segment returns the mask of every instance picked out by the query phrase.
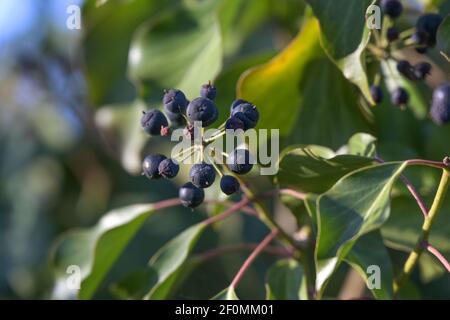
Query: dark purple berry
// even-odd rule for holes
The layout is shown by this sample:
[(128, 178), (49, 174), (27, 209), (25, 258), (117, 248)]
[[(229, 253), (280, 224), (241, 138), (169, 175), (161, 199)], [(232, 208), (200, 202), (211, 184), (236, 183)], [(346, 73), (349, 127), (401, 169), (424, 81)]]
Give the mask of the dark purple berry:
[(244, 174), (248, 173), (252, 169), (254, 160), (250, 153), (247, 149), (236, 149), (230, 154), (229, 155), (226, 162), (229, 169), (233, 172), (239, 174)]
[(206, 127), (210, 125), (217, 120), (218, 116), (218, 111), (213, 101), (207, 98), (199, 97), (190, 102), (187, 108), (187, 116), (189, 120), (193, 123), (195, 121), (202, 121), (202, 127)]
[(238, 99), (234, 101), (233, 102), (231, 105), (230, 110), (230, 114), (232, 113), (234, 108), (241, 104), (248, 103), (250, 102), (247, 101), (242, 99)]
[(152, 154), (147, 156), (146, 156), (143, 161), (142, 167), (143, 169), (143, 173), (147, 178), (152, 179), (158, 179), (161, 177), (159, 173), (159, 164), (167, 158), (163, 155), (159, 154)]
[(228, 175), (226, 175), (221, 178), (220, 183), (221, 191), (228, 195), (230, 195), (235, 193), (240, 190), (240, 185), (238, 181), (235, 177)]
[(431, 47), (433, 47), (436, 43), (436, 39), (437, 31), (439, 27), (443, 20), (442, 16), (440, 14), (432, 13), (428, 13), (430, 14), (425, 14), (421, 16), (418, 20), (416, 24), (416, 29), (423, 32), (427, 34), (427, 39), (426, 44)]
[(382, 0), (381, 3), (382, 8), (385, 14), (389, 15), (392, 18), (396, 18), (400, 16), (403, 10), (403, 6), (399, 0)]
[(370, 90), (372, 98), (376, 104), (378, 104), (382, 102), (383, 98), (383, 92), (380, 86), (372, 85), (370, 88)]
[(416, 52), (418, 52), (420, 54), (426, 54), (428, 50), (428, 48), (426, 47), (417, 47), (415, 48)]
[(450, 122), (450, 83), (445, 83), (434, 90), (433, 96), (433, 100), (430, 114), (432, 118), (435, 123), (440, 125), (445, 124)]
[(161, 133), (161, 128), (163, 127), (167, 127), (168, 123), (167, 119), (164, 114), (160, 111), (156, 109), (152, 109), (146, 112), (143, 112), (143, 115), (141, 119), (141, 125), (145, 132), (151, 135), (160, 135)]
[(415, 44), (422, 46), (422, 45), (426, 45), (428, 41), (428, 33), (422, 30), (416, 30), (412, 36), (411, 35), (411, 39), (414, 43)]
[(182, 91), (177, 89), (170, 89), (166, 91), (163, 98), (163, 102), (165, 110), (170, 112), (173, 113), (184, 114), (186, 110), (187, 104), (188, 106), (188, 101), (186, 97)]
[(244, 130), (245, 127), (244, 122), (237, 117), (235, 116), (233, 116), (228, 119), (227, 120), (225, 124), (225, 128), (231, 130), (236, 130), (240, 129)]
[(169, 179), (173, 178), (177, 175), (179, 171), (179, 166), (178, 164), (175, 160), (168, 158), (160, 162), (158, 169), (159, 175), (165, 178)]
[(259, 119), (259, 113), (256, 107), (252, 104), (248, 102), (244, 102), (239, 104), (232, 106), (231, 117), (235, 116), (236, 117), (241, 120), (244, 124), (244, 130), (247, 130), (255, 127)]
[(423, 80), (431, 73), (432, 65), (426, 62), (422, 62), (417, 64), (414, 67), (414, 74), (416, 78), (420, 80)]
[(191, 208), (194, 208), (198, 206), (204, 201), (204, 197), (205, 197), (203, 189), (197, 187), (190, 182), (187, 183), (180, 187), (179, 192), (179, 197), (183, 206)]
[(173, 113), (169, 111), (166, 110), (165, 113), (170, 122), (171, 126), (174, 127), (181, 127), (185, 125), (186, 124), (186, 120), (183, 114), (179, 113)]
[(414, 74), (412, 65), (407, 61), (406, 60), (402, 60), (397, 63), (397, 68), (398, 72), (407, 78), (411, 80), (414, 80)]
[(388, 28), (386, 35), (389, 42), (392, 42), (398, 39), (399, 38), (399, 34), (398, 30), (394, 27), (389, 27), (391, 28)]
[(217, 92), (216, 87), (209, 82), (209, 83), (202, 85), (200, 92), (201, 97), (207, 98), (211, 100), (214, 100), (217, 94)]
[(392, 94), (391, 99), (393, 104), (397, 106), (403, 106), (407, 104), (409, 100), (409, 95), (407, 91), (404, 88), (400, 87), (396, 89), (392, 92)]
[(192, 166), (189, 174), (192, 182), (195, 186), (202, 188), (206, 188), (211, 186), (214, 183), (216, 174), (213, 166), (204, 162), (196, 164)]

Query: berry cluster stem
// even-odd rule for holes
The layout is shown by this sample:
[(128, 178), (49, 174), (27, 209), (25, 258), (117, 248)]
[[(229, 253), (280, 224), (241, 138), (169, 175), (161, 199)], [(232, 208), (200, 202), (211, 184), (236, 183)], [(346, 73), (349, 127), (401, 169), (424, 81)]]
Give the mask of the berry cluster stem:
[(431, 208), (430, 209), (428, 214), (425, 218), (424, 222), (422, 226), (422, 233), (417, 242), (414, 250), (410, 254), (407, 259), (405, 263), (402, 271), (397, 280), (394, 284), (394, 294), (397, 295), (401, 287), (409, 277), (414, 269), (420, 257), (424, 250), (424, 244), (428, 243), (428, 239), (431, 228), (434, 222), (439, 211), (442, 206), (444, 198), (449, 186), (450, 182), (450, 171), (447, 169), (443, 169), (442, 177)]
[(278, 229), (273, 229), (270, 234), (265, 237), (258, 245), (254, 250), (249, 256), (241, 267), (236, 275), (230, 285), (230, 289), (231, 288), (235, 289), (237, 285), (253, 262), (257, 257), (270, 243), (278, 234)]

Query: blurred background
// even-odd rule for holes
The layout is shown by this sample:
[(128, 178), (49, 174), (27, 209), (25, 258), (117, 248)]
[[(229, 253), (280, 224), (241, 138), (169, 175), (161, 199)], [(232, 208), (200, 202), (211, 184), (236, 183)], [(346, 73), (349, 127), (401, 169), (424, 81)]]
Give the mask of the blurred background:
[[(240, 77), (245, 71), (268, 61), (292, 41), (310, 14), (302, 0), (108, 0), (20, 0), (0, 0), (0, 299), (48, 298), (56, 294), (52, 291), (52, 273), (48, 258), (55, 239), (68, 229), (93, 225), (109, 209), (128, 204), (153, 202), (177, 196), (177, 185), (186, 180), (186, 172), (175, 181), (151, 182), (139, 176), (142, 155), (150, 151), (167, 152), (171, 145), (161, 138), (148, 139), (141, 131), (139, 123), (140, 112), (150, 106), (160, 107), (164, 88), (175, 87), (184, 90), (191, 99), (197, 95), (201, 84), (213, 79), (218, 89), (218, 105), (226, 110), (237, 94), (236, 86)], [(318, 50), (310, 61), (298, 71), (309, 76), (299, 82), (300, 97), (293, 105), (283, 104), (286, 115), (302, 106), (302, 113), (296, 114), (293, 132), (284, 132), (283, 143), (319, 143), (338, 149), (354, 132), (363, 131), (376, 134), (386, 159), (400, 159), (417, 156), (439, 160), (448, 150), (449, 128), (438, 128), (430, 123), (425, 113), (431, 95), (425, 87), (421, 105), (400, 115), (400, 111), (383, 106), (368, 115), (357, 106), (357, 90), (346, 82), (335, 67)], [(148, 221), (121, 257), (96, 297), (101, 298), (122, 298), (114, 285), (128, 274), (142, 267), (159, 247), (183, 229), (207, 216), (203, 210), (217, 212), (222, 208), (209, 206), (193, 212), (183, 208), (170, 209)], [(247, 255), (245, 251), (208, 262), (192, 273), (177, 291), (176, 299), (209, 298), (227, 286)], [(218, 230), (208, 231), (196, 249), (201, 252), (224, 243), (259, 242), (268, 230), (250, 217), (233, 217)], [(274, 262), (274, 257), (263, 255), (245, 277), (239, 289), (241, 298), (264, 298), (263, 278), (268, 266)], [(436, 271), (416, 275), (424, 289), (414, 297), (450, 296), (449, 276), (442, 281), (443, 272), (438, 266)], [(80, 30), (66, 28), (68, 5), (80, 5), (82, 25)], [(450, 1), (408, 1), (411, 7), (421, 11), (426, 5), (446, 13), (450, 10)], [(421, 191), (432, 193), (436, 177), (432, 174), (418, 175), (413, 180), (422, 186)], [(326, 90), (334, 103), (316, 97)], [(219, 191), (210, 189), (207, 197), (218, 197)], [(335, 281), (341, 283), (346, 273), (344, 268)], [(285, 209), (274, 204), (276, 214), (280, 215)], [(289, 80), (279, 79), (280, 91)], [(330, 286), (337, 294), (340, 285)], [(448, 75), (448, 66), (440, 74)], [(398, 230), (393, 228), (390, 233), (395, 236)], [(292, 222), (288, 219), (284, 222), (288, 227)], [(330, 115), (319, 118), (317, 113)], [(444, 247), (450, 252), (450, 242)]]

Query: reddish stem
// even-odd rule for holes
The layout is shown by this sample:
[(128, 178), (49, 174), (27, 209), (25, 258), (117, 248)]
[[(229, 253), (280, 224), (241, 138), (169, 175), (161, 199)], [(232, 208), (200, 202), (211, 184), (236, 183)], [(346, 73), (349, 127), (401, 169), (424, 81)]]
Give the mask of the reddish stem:
[[(400, 178), (412, 195), (416, 201), (420, 208), (425, 219), (428, 215), (429, 210), (426, 205), (424, 201), (409, 179), (404, 175), (402, 174)], [(380, 163), (384, 163), (385, 161), (381, 158), (376, 156), (375, 160)], [(406, 162), (410, 163), (409, 161), (418, 161), (416, 160), (410, 160)], [(419, 160), (422, 161), (424, 160)]]
[(445, 258), (443, 254), (442, 254), (435, 248), (428, 243), (425, 243), (424, 245), (427, 251), (434, 255), (442, 264), (446, 269), (450, 274), (450, 265), (449, 261)]
[(429, 210), (421, 197), (417, 191), (414, 187), (411, 182), (406, 176), (402, 175), (400, 177), (402, 181), (406, 186), (416, 201), (420, 208), (424, 216), (425, 219), (428, 215)]
[(277, 230), (279, 229), (274, 229), (270, 234), (263, 239), (261, 243), (258, 244), (254, 250), (249, 256), (241, 267), (229, 287), (235, 289), (237, 285), (240, 281), (245, 273), (259, 254), (264, 250), (277, 235), (279, 231)]
[(417, 165), (428, 166), (441, 169), (448, 169), (448, 166), (441, 161), (440, 162), (436, 161), (427, 160), (419, 159), (410, 159), (412, 160), (408, 160), (405, 162), (409, 165)]

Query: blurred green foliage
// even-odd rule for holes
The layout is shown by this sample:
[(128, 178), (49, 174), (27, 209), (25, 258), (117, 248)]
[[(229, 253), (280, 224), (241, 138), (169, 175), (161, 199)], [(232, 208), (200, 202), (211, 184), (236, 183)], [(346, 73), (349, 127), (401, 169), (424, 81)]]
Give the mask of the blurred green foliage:
[[(63, 290), (52, 282), (53, 271), (48, 259), (59, 236), (69, 229), (93, 225), (106, 212), (116, 207), (138, 203), (148, 203), (177, 196), (177, 184), (186, 180), (186, 171), (181, 172), (178, 180), (151, 182), (138, 176), (142, 155), (151, 151), (165, 152), (171, 145), (158, 138), (148, 140), (139, 127), (140, 110), (153, 106), (160, 107), (164, 88), (178, 87), (194, 98), (201, 84), (213, 80), (218, 88), (217, 104), (222, 111), (218, 123), (223, 121), (232, 100), (239, 96), (254, 102), (261, 111), (260, 128), (280, 128), (283, 146), (294, 144), (319, 144), (337, 150), (356, 132), (371, 132), (378, 140), (378, 152), (385, 160), (399, 160), (417, 157), (439, 160), (448, 154), (450, 126), (436, 127), (427, 117), (430, 96), (428, 87), (414, 89), (413, 108), (402, 112), (386, 102), (372, 109), (362, 102), (360, 88), (364, 91), (367, 85), (346, 80), (341, 50), (324, 50), (320, 44), (319, 26), (306, 2), (301, 0), (160, 0), (101, 1), (87, 0), (83, 5), (83, 27), (80, 34), (46, 32), (36, 40), (31, 49), (21, 47), (1, 56), (0, 81), (0, 273), (0, 298), (68, 298)], [(222, 207), (207, 206), (194, 212), (183, 208), (170, 209), (147, 219), (101, 284), (94, 298), (123, 298), (123, 279), (137, 278), (156, 251), (183, 230), (205, 218), (209, 211), (217, 213)], [(191, 271), (179, 284), (173, 297), (187, 299), (211, 297), (226, 288), (247, 254), (239, 252), (208, 261)], [(388, 250), (396, 267), (404, 259), (403, 248), (410, 248), (420, 224), (420, 214), (403, 187), (396, 187), (392, 215), (382, 230), (383, 237), (404, 247)], [(236, 216), (223, 223), (220, 228), (206, 229), (193, 250), (194, 255), (224, 244), (257, 243), (268, 230), (252, 217)], [(425, 256), (403, 295), (424, 298), (449, 298), (449, 276), (432, 258)], [(239, 287), (239, 298), (265, 298), (264, 279), (275, 258), (264, 254), (248, 272)], [(437, 179), (435, 172), (412, 170), (409, 176), (428, 200), (433, 194)], [(450, 254), (447, 219), (441, 218), (433, 241), (446, 255)], [(271, 268), (270, 279), (298, 275), (295, 265), (284, 261)], [(336, 296), (347, 269), (340, 265), (337, 277), (330, 282), (325, 295)], [(448, 79), (450, 67), (436, 49), (429, 57)], [(450, 11), (449, 0), (436, 1), (420, 1), (445, 14)], [(292, 296), (292, 289), (271, 286), (271, 295)], [(277, 217), (289, 215), (287, 209), (271, 202)], [(206, 197), (215, 199), (219, 191), (210, 189)], [(263, 189), (269, 182), (259, 180), (254, 184)], [(356, 34), (351, 37), (359, 44), (363, 34)], [(45, 13), (45, 4), (34, 9)], [(373, 79), (369, 67), (368, 82)], [(65, 30), (62, 23), (55, 27)]]

